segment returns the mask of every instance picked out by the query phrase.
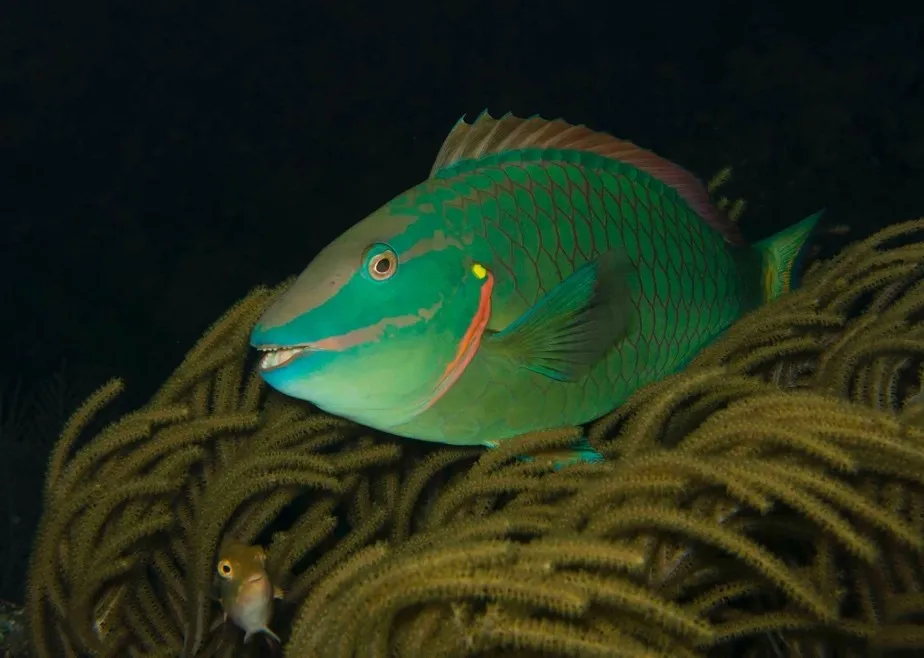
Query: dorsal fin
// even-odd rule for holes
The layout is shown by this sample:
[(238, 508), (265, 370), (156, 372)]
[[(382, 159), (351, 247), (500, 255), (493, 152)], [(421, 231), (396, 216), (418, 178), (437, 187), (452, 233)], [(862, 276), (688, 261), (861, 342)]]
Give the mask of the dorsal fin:
[(459, 161), (477, 159), (487, 155), (518, 149), (537, 148), (576, 150), (592, 153), (628, 164), (650, 175), (676, 191), (708, 225), (720, 232), (728, 243), (743, 246), (746, 242), (737, 225), (711, 203), (706, 187), (693, 174), (676, 164), (630, 142), (590, 129), (583, 125), (572, 125), (560, 119), (549, 120), (536, 116), (524, 119), (508, 114), (496, 120), (485, 111), (471, 124), (466, 123), (464, 117), (458, 121), (443, 143), (430, 172), (431, 178), (439, 171)]

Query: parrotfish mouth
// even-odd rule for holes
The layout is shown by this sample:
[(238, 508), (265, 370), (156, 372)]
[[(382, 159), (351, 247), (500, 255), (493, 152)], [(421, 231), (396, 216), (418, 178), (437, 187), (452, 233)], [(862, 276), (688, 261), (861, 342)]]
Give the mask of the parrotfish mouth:
[(310, 344), (303, 344), (301, 345), (291, 346), (263, 345), (255, 346), (258, 351), (263, 352), (263, 355), (259, 363), (259, 369), (264, 372), (278, 369), (288, 365), (296, 359), (322, 350)]

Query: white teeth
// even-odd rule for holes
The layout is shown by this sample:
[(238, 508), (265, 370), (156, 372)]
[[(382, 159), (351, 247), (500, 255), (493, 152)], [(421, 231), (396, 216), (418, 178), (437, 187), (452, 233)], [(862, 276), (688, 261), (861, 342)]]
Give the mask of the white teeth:
[(277, 368), (287, 363), (305, 351), (305, 348), (294, 348), (292, 349), (283, 349), (270, 351), (265, 353), (260, 362), (260, 369), (267, 370)]

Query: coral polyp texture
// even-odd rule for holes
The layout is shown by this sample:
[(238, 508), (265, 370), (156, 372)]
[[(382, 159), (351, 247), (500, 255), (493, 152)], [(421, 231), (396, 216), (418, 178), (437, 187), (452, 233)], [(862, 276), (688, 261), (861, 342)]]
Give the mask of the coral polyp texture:
[[(216, 555), (225, 537), (268, 546), (267, 574), (285, 593), (271, 622), (289, 658), (375, 656), (869, 656), (924, 649), (924, 397), (921, 386), (924, 357), (924, 220), (894, 225), (810, 268), (802, 288), (746, 316), (682, 373), (642, 389), (617, 411), (586, 428), (561, 428), (513, 439), (494, 451), (442, 447), (381, 435), (265, 389), (248, 360), (247, 333), (277, 290), (255, 289), (210, 329), (147, 405), (87, 437), (94, 418), (122, 389), (121, 381), (110, 381), (86, 401), (66, 426), (48, 467), (44, 512), (29, 571), (27, 611), (35, 656), (269, 656), (263, 636), (242, 644), (243, 632), (224, 618), (215, 593)], [(607, 461), (559, 469), (541, 458), (526, 462), (516, 456), (566, 446), (583, 434)]]

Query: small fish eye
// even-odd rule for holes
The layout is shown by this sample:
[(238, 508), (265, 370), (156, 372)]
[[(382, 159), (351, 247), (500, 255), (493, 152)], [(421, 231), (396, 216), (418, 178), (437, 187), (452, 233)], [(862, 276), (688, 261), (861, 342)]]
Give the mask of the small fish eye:
[(388, 249), (370, 258), (368, 266), (368, 272), (373, 279), (379, 281), (383, 281), (392, 277), (396, 271), (398, 262), (396, 254), (392, 250)]
[(232, 565), (226, 560), (222, 560), (218, 566), (218, 571), (221, 576), (225, 578), (230, 578), (232, 574), (233, 570)]

